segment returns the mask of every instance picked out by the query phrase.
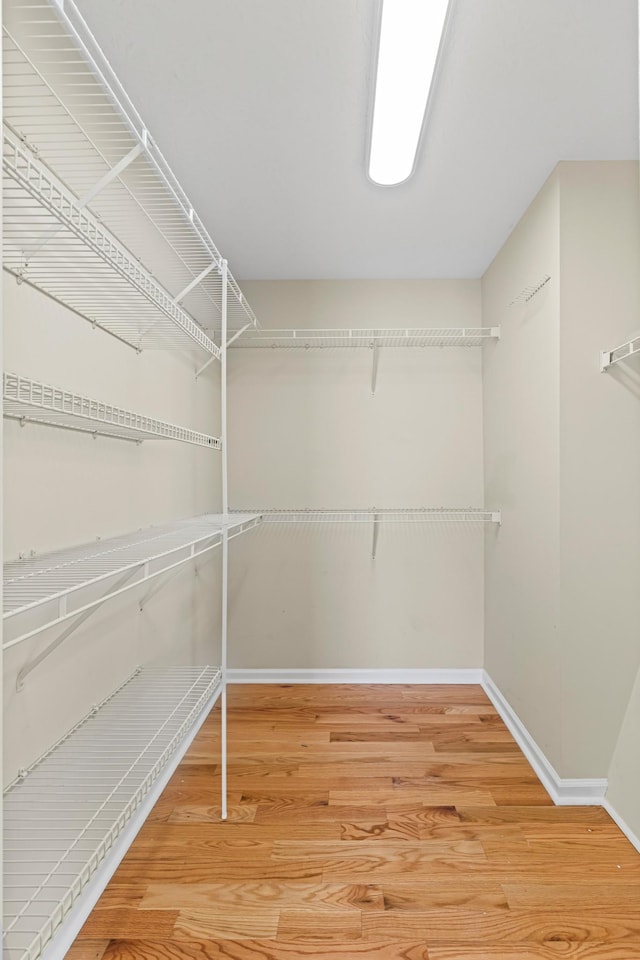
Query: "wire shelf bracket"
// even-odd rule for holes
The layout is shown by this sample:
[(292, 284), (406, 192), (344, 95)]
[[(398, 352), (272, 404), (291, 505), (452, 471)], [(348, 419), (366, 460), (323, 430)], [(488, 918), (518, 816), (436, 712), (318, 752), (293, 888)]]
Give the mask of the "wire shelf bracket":
[(218, 450), (222, 449), (220, 439), (203, 433), (145, 416), (93, 399), (5, 371), (3, 375), (3, 416), (19, 420), (22, 426), (28, 422), (139, 443), (148, 440), (174, 440)]
[(602, 351), (600, 355), (600, 371), (605, 372), (612, 366), (637, 354), (640, 353), (640, 335), (629, 340), (612, 350)]
[(141, 817), (178, 762), (223, 689), (224, 681), (217, 667), (173, 667), (137, 671), (9, 786), (4, 796), (4, 955), (7, 960), (38, 960), (50, 944), (64, 938), (65, 928), (79, 912), (83, 921), (101, 890), (90, 888), (100, 866), (115, 868), (124, 851), (117, 841), (141, 826)]
[[(233, 515), (212, 514), (155, 527), (91, 544), (19, 560), (5, 564), (4, 577), (3, 648), (8, 649), (50, 628), (74, 621), (55, 640), (23, 668), (19, 676), (19, 683), (80, 626), (86, 619), (106, 602), (195, 560), (221, 545), (225, 530), (230, 540), (254, 528), (261, 520), (259, 514), (234, 513)], [(148, 595), (141, 602), (148, 602)]]

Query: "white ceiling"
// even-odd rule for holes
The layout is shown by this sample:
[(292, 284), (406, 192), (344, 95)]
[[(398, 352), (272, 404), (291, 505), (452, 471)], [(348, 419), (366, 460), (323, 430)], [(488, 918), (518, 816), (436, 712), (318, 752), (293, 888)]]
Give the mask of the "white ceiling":
[(638, 37), (636, 0), (453, 0), (453, 18), (416, 171), (408, 183), (394, 188), (377, 187), (366, 179), (366, 151), (377, 0), (80, 0), (76, 2), (237, 277), (254, 278), (392, 278), (475, 277), (482, 274), (559, 159), (630, 159), (638, 155)]

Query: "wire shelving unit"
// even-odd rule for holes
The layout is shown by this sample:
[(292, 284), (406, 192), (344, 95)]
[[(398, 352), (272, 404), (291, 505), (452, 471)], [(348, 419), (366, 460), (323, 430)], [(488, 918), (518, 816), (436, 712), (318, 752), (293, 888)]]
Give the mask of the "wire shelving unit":
[[(114, 302), (126, 281), (148, 300), (145, 313), (151, 313), (149, 294), (154, 290), (156, 325), (151, 331), (128, 315), (129, 298), (114, 321), (116, 334), (138, 346), (200, 346), (210, 352), (210, 339), (221, 339), (223, 295), (227, 297), (227, 327), (234, 331), (257, 325), (256, 317), (230, 273), (223, 284), (221, 255), (72, 1), (58, 0), (34, 4), (19, 0), (6, 0), (4, 7), (4, 125), (5, 221), (9, 228), (4, 257), (7, 267), (108, 329), (100, 294)], [(79, 259), (75, 277), (65, 259), (70, 252)], [(97, 285), (93, 296), (89, 278)]]
[(4, 372), (3, 377), (3, 416), (19, 420), (23, 424), (29, 422), (141, 443), (146, 440), (174, 440), (219, 450), (221, 446), (221, 439), (206, 434), (129, 411), (110, 404), (10, 373)]
[(171, 424), (11, 373), (3, 375), (4, 414), (10, 418), (128, 440), (172, 439), (221, 450), (222, 511), (8, 564), (4, 571), (3, 649), (7, 650), (48, 630), (47, 646), (27, 646), (30, 658), (18, 675), (18, 684), (105, 603), (137, 587), (140, 609), (179, 570), (219, 547), (223, 556), (220, 667), (146, 669), (116, 692), (11, 786), (5, 799), (7, 879), (4, 954), (11, 960), (36, 960), (48, 946), (69, 945), (76, 918), (90, 909), (109, 877), (110, 864), (124, 853), (134, 824), (188, 744), (189, 739), (219, 695), (221, 704), (221, 818), (226, 819), (226, 691), (229, 541), (261, 522), (258, 514), (229, 516), (227, 490), (226, 360), (228, 343), (258, 324), (255, 316), (208, 232), (72, 0), (5, 0), (3, 7), (3, 266), (21, 283), (28, 283), (137, 351), (153, 348), (192, 353), (197, 377), (214, 361), (220, 361), (221, 438)]
[(612, 366), (637, 354), (640, 353), (640, 336), (636, 336), (617, 347), (611, 350), (601, 352), (600, 359), (600, 369), (603, 373)]
[(221, 690), (221, 671), (214, 667), (173, 667), (138, 671), (9, 786), (4, 796), (4, 960), (38, 960), (123, 832), (184, 743), (208, 713)]
[(233, 343), (233, 348), (283, 348), (362, 347), (476, 347), (491, 339), (499, 339), (500, 327), (460, 328), (406, 328), (372, 329), (356, 328), (334, 329), (257, 329), (248, 331)]
[[(158, 526), (76, 547), (21, 559), (5, 564), (3, 580), (3, 617), (4, 649), (10, 648), (44, 630), (85, 613), (115, 596), (171, 571), (221, 545), (224, 532), (229, 540), (255, 527), (261, 519), (258, 513), (235, 513), (231, 515), (210, 514)], [(97, 596), (95, 591), (98, 587), (104, 590)]]

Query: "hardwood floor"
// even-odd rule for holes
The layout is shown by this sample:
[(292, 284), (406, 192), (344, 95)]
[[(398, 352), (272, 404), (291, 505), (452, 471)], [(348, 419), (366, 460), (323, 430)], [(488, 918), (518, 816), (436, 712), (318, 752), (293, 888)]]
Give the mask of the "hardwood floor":
[(237, 686), (229, 688), (229, 822), (219, 823), (218, 715), (212, 713), (87, 922), (68, 957), (75, 960), (294, 960), (317, 958), (389, 960), (640, 960), (640, 856), (601, 807), (554, 807), (481, 688), (474, 686)]

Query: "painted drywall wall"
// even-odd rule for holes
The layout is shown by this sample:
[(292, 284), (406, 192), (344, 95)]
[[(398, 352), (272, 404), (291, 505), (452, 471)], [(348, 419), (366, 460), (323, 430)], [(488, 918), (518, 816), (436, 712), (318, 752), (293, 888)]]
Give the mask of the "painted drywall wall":
[[(485, 668), (553, 764), (560, 763), (560, 655), (558, 629), (559, 607), (559, 423), (559, 183), (555, 173), (537, 196), (482, 280), (483, 323), (501, 326), (501, 340), (483, 349), (485, 495), (488, 502), (501, 505), (502, 525), (496, 536), (487, 533), (485, 578), (486, 590)], [(522, 291), (548, 274), (552, 279), (532, 300), (512, 303)]]
[(609, 771), (607, 800), (635, 835), (640, 838), (640, 752), (639, 748), (640, 738), (640, 670), (634, 685), (620, 732)]
[[(605, 374), (599, 373), (599, 350), (613, 347), (635, 333), (640, 303), (637, 263), (640, 252), (636, 164), (629, 163), (560, 163), (482, 280), (484, 323), (502, 322), (503, 339), (484, 349), (485, 466), (487, 499), (501, 503), (504, 522), (497, 538), (486, 540), (486, 669), (562, 778), (605, 778), (640, 657), (637, 642), (640, 566), (640, 450), (627, 440), (640, 434), (640, 409), (637, 364)], [(506, 307), (518, 290), (548, 272), (552, 280), (528, 303)]]
[(640, 664), (638, 629), (640, 622), (640, 424), (640, 356), (600, 374), (599, 351), (615, 347), (640, 331), (640, 210), (637, 163), (623, 163), (560, 163), (560, 204), (561, 335), (560, 346), (560, 472), (561, 484), (560, 629), (562, 640), (563, 775), (569, 777), (606, 776), (632, 686)]
[[(171, 441), (133, 443), (5, 420), (4, 457), (4, 547), (7, 560), (32, 550), (38, 553), (120, 534), (150, 525), (219, 509), (220, 452)], [(5, 748), (4, 778), (10, 782), (19, 767), (27, 765), (142, 663), (167, 664), (219, 662), (219, 551), (213, 551), (194, 565), (187, 565), (149, 600), (144, 599), (160, 583), (154, 580), (107, 604), (32, 673), (19, 693), (15, 681), (20, 670), (58, 635), (53, 629), (5, 652), (4, 680)], [(155, 351), (136, 352), (99, 330), (31, 287), (4, 276), (4, 369), (171, 422), (219, 436), (219, 371), (214, 363), (197, 382), (193, 374), (198, 358)]]
[[(374, 397), (371, 393), (372, 350), (337, 348), (317, 350), (231, 350), (229, 369), (229, 439), (230, 501), (235, 508), (355, 508), (483, 505), (481, 367), (480, 349), (382, 348)], [(483, 661), (483, 534), (481, 525), (398, 525), (381, 527), (375, 561), (372, 557), (372, 525), (264, 525), (239, 547), (232, 574), (231, 667), (478, 667)], [(480, 292), (478, 282), (311, 281), (245, 282), (244, 288), (265, 327), (368, 327), (475, 326), (480, 324)]]

